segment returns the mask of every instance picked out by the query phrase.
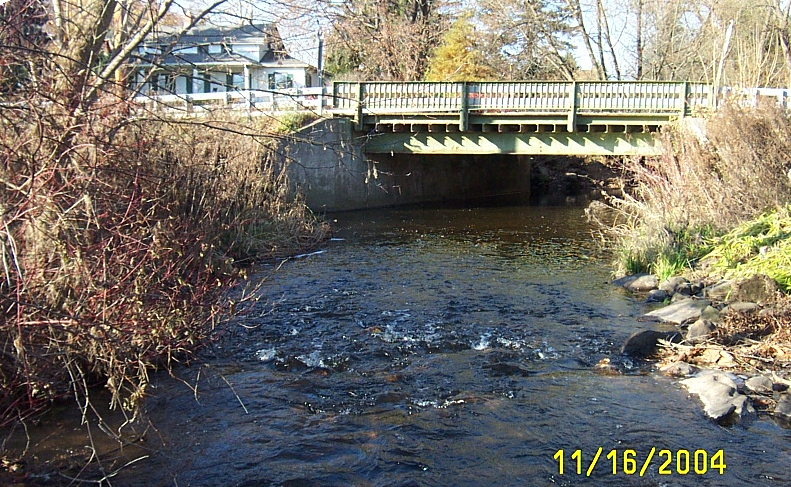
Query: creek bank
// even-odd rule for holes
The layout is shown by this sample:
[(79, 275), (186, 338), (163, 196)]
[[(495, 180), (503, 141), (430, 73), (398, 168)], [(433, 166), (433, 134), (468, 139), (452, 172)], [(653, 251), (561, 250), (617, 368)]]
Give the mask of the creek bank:
[(783, 427), (791, 427), (791, 394), (789, 390), (791, 369), (791, 331), (789, 327), (791, 312), (791, 299), (780, 292), (774, 280), (761, 274), (744, 279), (709, 282), (691, 282), (682, 277), (674, 277), (662, 282), (650, 274), (637, 274), (618, 279), (614, 283), (644, 298), (647, 303), (659, 302), (657, 296), (664, 296), (664, 306), (646, 313), (640, 320), (672, 328), (664, 331), (649, 329), (637, 331), (625, 341), (621, 349), (623, 355), (656, 360), (661, 373), (682, 379), (678, 382), (703, 403), (705, 415), (720, 424), (727, 425), (758, 414), (770, 415)]

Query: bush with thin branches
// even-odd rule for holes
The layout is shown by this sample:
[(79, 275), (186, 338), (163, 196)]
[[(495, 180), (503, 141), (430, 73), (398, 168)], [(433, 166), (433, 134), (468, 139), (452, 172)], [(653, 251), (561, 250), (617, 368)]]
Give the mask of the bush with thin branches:
[(271, 128), (231, 121), (170, 121), (130, 117), (126, 104), (108, 96), (69, 128), (70, 139), (62, 145), (62, 116), (55, 120), (47, 100), (31, 98), (0, 115), (0, 301), (4, 318), (0, 330), (0, 424), (25, 417), (54, 398), (102, 384), (111, 390), (114, 404), (133, 409), (144, 393), (149, 371), (189, 356), (209, 335), (225, 307), (224, 294), (237, 277), (238, 264), (311, 246), (325, 237), (328, 228), (312, 216), (300, 199), (290, 198), (282, 165), (275, 164), (269, 138), (258, 136)]

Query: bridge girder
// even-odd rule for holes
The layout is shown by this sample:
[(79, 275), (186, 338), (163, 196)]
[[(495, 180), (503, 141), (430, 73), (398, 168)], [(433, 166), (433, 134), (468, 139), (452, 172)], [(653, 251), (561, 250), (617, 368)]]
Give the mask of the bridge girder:
[(497, 132), (481, 133), (414, 133), (403, 132), (365, 135), (364, 152), (374, 154), (472, 154), (487, 155), (502, 154), (523, 155), (616, 156), (652, 156), (661, 154), (661, 144), (652, 133), (504, 133)]

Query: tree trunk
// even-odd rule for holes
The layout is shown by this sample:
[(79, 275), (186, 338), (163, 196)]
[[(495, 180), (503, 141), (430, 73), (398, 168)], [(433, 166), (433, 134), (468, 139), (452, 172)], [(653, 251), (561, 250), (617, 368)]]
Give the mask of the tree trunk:
[(637, 10), (636, 14), (637, 18), (637, 24), (636, 28), (637, 32), (636, 45), (636, 58), (637, 56), (636, 65), (636, 79), (640, 81), (643, 77), (643, 30), (642, 26), (643, 22), (643, 0), (637, 0)]
[(116, 8), (116, 0), (54, 0), (56, 17), (55, 21), (56, 29), (54, 44), (53, 88), (57, 103), (72, 116), (79, 110), (84, 101), (82, 95), (86, 90), (91, 74), (91, 70), (96, 64)]
[(585, 25), (579, 0), (566, 0), (568, 7), (572, 10), (574, 17), (578, 24), (578, 28), (582, 36), (584, 44), (590, 60), (597, 74), (597, 77), (601, 80), (605, 79), (606, 74), (602, 65), (598, 61), (593, 49), (590, 35), (586, 29)]

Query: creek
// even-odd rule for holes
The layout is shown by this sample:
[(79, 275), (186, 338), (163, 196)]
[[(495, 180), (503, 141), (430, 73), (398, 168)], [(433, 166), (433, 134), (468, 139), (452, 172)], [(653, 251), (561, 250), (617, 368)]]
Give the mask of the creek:
[[(217, 343), (203, 352), (203, 365), (176, 369), (177, 379), (164, 374), (152, 376), (152, 396), (147, 400), (145, 444), (126, 448), (127, 458), (147, 457), (122, 469), (111, 480), (113, 485), (276, 486), (475, 486), (589, 485), (686, 486), (790, 485), (791, 433), (767, 419), (749, 420), (726, 429), (704, 418), (700, 404), (672, 379), (654, 373), (650, 364), (635, 363), (619, 375), (596, 374), (592, 365), (615, 352), (632, 331), (649, 326), (636, 321), (648, 306), (610, 283), (610, 256), (600, 249), (580, 208), (514, 206), (510, 207), (377, 210), (333, 215), (336, 237), (316, 252), (262, 269), (252, 279), (263, 280), (258, 303), (234, 323)], [(677, 451), (690, 451), (690, 473), (678, 474)], [(627, 475), (622, 455), (630, 449), (636, 452), (637, 472)], [(659, 474), (661, 449), (671, 451), (670, 475)], [(710, 459), (721, 449), (725, 470), (717, 470)], [(653, 448), (657, 453), (640, 478), (641, 464)], [(582, 475), (577, 475), (573, 451), (581, 449)], [(603, 453), (588, 477), (586, 472), (599, 447)], [(561, 448), (565, 451), (563, 476), (555, 457)], [(705, 452), (707, 461), (695, 466), (695, 450)], [(618, 460), (614, 476), (608, 453)]]

